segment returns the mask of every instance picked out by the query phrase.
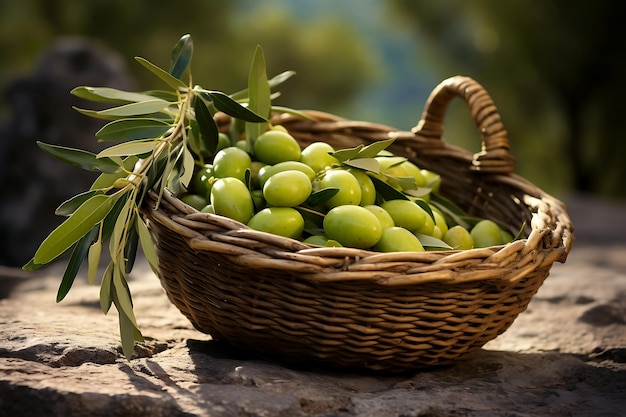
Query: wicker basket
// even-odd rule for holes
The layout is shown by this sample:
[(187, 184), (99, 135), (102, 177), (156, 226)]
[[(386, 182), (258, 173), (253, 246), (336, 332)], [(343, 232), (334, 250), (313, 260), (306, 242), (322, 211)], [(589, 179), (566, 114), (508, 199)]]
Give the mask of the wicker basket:
[[(564, 263), (574, 241), (573, 227), (563, 204), (513, 172), (513, 159), (509, 152), (507, 136), (491, 98), (479, 84), (467, 77), (452, 77), (435, 88), (426, 104), (422, 119), (412, 132), (403, 132), (384, 125), (345, 120), (326, 113), (309, 112), (314, 121), (283, 114), (271, 121), (288, 129), (303, 146), (314, 141), (326, 141), (338, 149), (392, 137), (397, 138), (389, 150), (441, 175), (441, 192), (473, 215), (491, 218), (509, 226), (514, 235), (524, 221), (526, 238), (501, 246), (461, 251), (438, 251), (415, 253), (384, 253), (346, 248), (314, 247), (301, 242), (256, 231), (225, 217), (198, 212), (171, 195), (165, 195), (157, 210), (153, 198), (144, 211), (159, 254), (159, 278), (171, 302), (190, 320), (194, 327), (218, 340), (288, 362), (329, 364), (333, 366), (392, 371), (402, 371), (451, 362), (466, 353), (474, 351), (505, 331), (527, 306), (557, 260)], [(455, 96), (465, 100), (484, 141), (482, 151), (474, 154), (441, 141), (443, 119), (448, 104)], [(217, 120), (226, 129), (228, 117)]]

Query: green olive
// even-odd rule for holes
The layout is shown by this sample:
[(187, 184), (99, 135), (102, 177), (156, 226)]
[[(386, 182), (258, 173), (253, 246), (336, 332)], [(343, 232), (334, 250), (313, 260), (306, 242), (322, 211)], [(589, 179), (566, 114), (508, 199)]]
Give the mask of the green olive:
[(263, 187), (263, 197), (268, 204), (273, 206), (290, 207), (295, 207), (305, 202), (311, 194), (312, 188), (311, 180), (305, 173), (295, 170), (287, 170), (275, 174), (268, 178)]
[(304, 227), (304, 221), (302, 215), (295, 209), (288, 207), (270, 207), (262, 210), (255, 214), (248, 222), (248, 226), (253, 229), (285, 237), (294, 238), (298, 238), (302, 234)]
[(231, 177), (218, 179), (214, 184), (210, 196), (210, 202), (216, 214), (228, 217), (244, 224), (248, 222), (254, 213), (254, 206), (252, 197), (247, 187), (241, 180)]
[(325, 215), (323, 222), (323, 227), (325, 235), (329, 238), (338, 242), (344, 246), (365, 249), (374, 246), (380, 238), (382, 233), (382, 227), (377, 217), (371, 212), (363, 207), (355, 205), (342, 205), (333, 208)]
[(258, 136), (254, 143), (254, 154), (257, 160), (271, 165), (286, 161), (299, 161), (301, 154), (301, 150), (299, 145), (293, 136), (281, 129), (273, 129), (265, 132)]
[(395, 226), (389, 228), (383, 229), (382, 234), (380, 239), (373, 248), (374, 250), (384, 252), (423, 252), (424, 250), (423, 246), (415, 234), (404, 228)]

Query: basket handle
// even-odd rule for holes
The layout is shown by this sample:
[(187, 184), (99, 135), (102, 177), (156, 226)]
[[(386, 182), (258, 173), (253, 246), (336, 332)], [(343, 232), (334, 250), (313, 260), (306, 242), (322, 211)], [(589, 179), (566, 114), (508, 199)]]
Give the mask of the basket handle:
[(443, 132), (443, 125), (446, 109), (453, 98), (458, 97), (464, 100), (469, 107), (474, 120), (482, 138), (482, 150), (473, 156), (471, 169), (480, 172), (502, 174), (512, 173), (514, 169), (513, 163), (514, 159), (509, 150), (509, 142), (499, 114), (491, 98), (484, 88), (473, 79), (463, 76), (454, 76), (443, 81), (432, 91), (426, 103), (420, 122), (412, 129), (413, 133), (425, 138), (441, 140)]

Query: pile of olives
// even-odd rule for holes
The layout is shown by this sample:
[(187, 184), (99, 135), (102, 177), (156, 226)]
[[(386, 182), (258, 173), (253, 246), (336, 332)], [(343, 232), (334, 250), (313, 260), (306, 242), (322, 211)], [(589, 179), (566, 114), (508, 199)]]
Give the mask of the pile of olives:
[(233, 146), (226, 134), (220, 134), (220, 141), (211, 162), (196, 170), (188, 191), (180, 195), (181, 200), (200, 211), (226, 216), (257, 230), (296, 239), (318, 246), (343, 246), (385, 252), (440, 250), (459, 250), (506, 244), (513, 239), (512, 235), (492, 220), (480, 218), (469, 227), (457, 224), (436, 205), (429, 203), (432, 195), (438, 192), (440, 177), (434, 172), (420, 168), (406, 158), (396, 156), (383, 149), (370, 158), (351, 161), (338, 158), (339, 154), (329, 143), (314, 142), (302, 149), (294, 138), (284, 129), (278, 126), (264, 132), (255, 140), (251, 149), (246, 141), (239, 141)]

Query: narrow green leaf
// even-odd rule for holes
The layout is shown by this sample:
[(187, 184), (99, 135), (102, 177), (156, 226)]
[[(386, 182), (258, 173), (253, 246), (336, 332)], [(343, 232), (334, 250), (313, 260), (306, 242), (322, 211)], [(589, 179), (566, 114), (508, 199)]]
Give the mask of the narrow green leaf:
[[(296, 74), (295, 71), (287, 70), (271, 78), (268, 82), (270, 89), (272, 89), (283, 83)], [(247, 88), (234, 93), (229, 96), (235, 100), (241, 100), (249, 98), (249, 89)]]
[(438, 193), (431, 193), (431, 202), (435, 204), (441, 208), (442, 206), (449, 211), (462, 216), (466, 215), (465, 211), (461, 208), (455, 203), (451, 200), (445, 197)]
[(273, 88), (283, 83), (296, 74), (295, 71), (291, 70), (287, 70), (271, 78), (268, 82), (269, 86)]
[(153, 161), (151, 169), (148, 171), (147, 186), (148, 189), (156, 190), (158, 188), (158, 184), (163, 180), (165, 170), (169, 161), (168, 155), (161, 154)]
[(382, 150), (384, 150), (393, 143), (395, 139), (391, 137), (391, 139), (377, 141), (370, 144), (362, 148), (359, 152), (357, 156), (359, 158), (373, 158), (377, 156)]
[(109, 158), (99, 158), (93, 153), (77, 149), (42, 143), (44, 142), (36, 141), (37, 145), (44, 151), (56, 158), (66, 163), (91, 171), (99, 171), (107, 173), (113, 173), (118, 172), (120, 168), (118, 164)]
[(113, 232), (113, 230), (122, 210), (126, 206), (128, 199), (128, 195), (126, 192), (123, 197), (118, 198), (114, 205), (110, 211), (104, 219), (102, 223), (102, 240), (105, 241), (109, 240)]
[(272, 112), (290, 114), (301, 118), (307, 120), (315, 120), (313, 117), (306, 113), (305, 112), (286, 107), (273, 105), (272, 108)]
[(175, 77), (174, 77), (166, 71), (153, 64), (147, 60), (139, 57), (134, 58), (143, 66), (163, 81), (174, 90), (178, 90), (182, 88), (186, 88), (186, 85), (182, 81)]
[[(249, 98), (249, 102), (248, 109), (253, 112), (264, 117), (269, 117), (271, 109), (271, 95), (270, 88), (266, 73), (266, 66), (262, 48), (257, 45), (253, 58), (248, 80)], [(260, 134), (264, 132), (267, 128), (267, 123), (256, 123), (246, 122), (246, 138), (251, 145)]]
[(432, 188), (426, 187), (418, 187), (415, 189), (404, 189), (403, 192), (408, 195), (414, 197), (422, 198), (427, 196), (432, 192)]
[(163, 136), (171, 127), (170, 123), (161, 120), (149, 118), (137, 118), (133, 119), (121, 119), (110, 122), (97, 131), (95, 135), (100, 142), (109, 142), (116, 141), (121, 142), (140, 139), (157, 138)]
[(214, 153), (218, 145), (218, 127), (216, 123), (203, 100), (199, 97), (196, 97), (194, 104), (195, 117), (201, 136), (201, 140), (206, 146), (210, 153)]
[(249, 122), (259, 123), (266, 122), (267, 119), (255, 113), (249, 109), (241, 105), (224, 93), (217, 91), (211, 91), (207, 92), (217, 109), (230, 116)]
[(123, 311), (119, 311), (118, 314), (119, 316), (120, 334), (122, 346), (122, 351), (127, 360), (131, 359), (134, 353), (135, 337), (135, 328), (133, 324), (129, 318), (125, 315)]
[(171, 104), (167, 101), (155, 98), (151, 98), (150, 100), (128, 104), (104, 110), (98, 111), (98, 115), (111, 116), (135, 116), (156, 113), (164, 109)]
[(384, 201), (393, 200), (397, 199), (410, 200), (407, 196), (390, 185), (379, 179), (371, 175), (370, 177), (373, 183), (377, 192), (377, 199), (380, 198)]
[(117, 197), (99, 194), (92, 197), (80, 206), (75, 212), (53, 231), (48, 236), (42, 243), (35, 254), (34, 258), (34, 262), (38, 264), (44, 264), (48, 263), (60, 255), (82, 237), (86, 234), (97, 224), (104, 219), (114, 205)]
[[(380, 155), (380, 160), (382, 165), (387, 169), (400, 165), (408, 160), (407, 158), (400, 156), (394, 156)], [(384, 161), (384, 163), (381, 162)]]
[(415, 179), (415, 177), (409, 176), (389, 176), (393, 181), (401, 187), (403, 191), (417, 190), (417, 183)]
[(187, 132), (187, 138), (188, 142), (187, 143), (193, 153), (198, 156), (199, 161), (204, 162), (202, 158), (204, 157), (201, 141), (201, 135), (199, 131), (199, 127), (197, 121), (193, 118), (190, 122), (190, 126)]
[(472, 225), (476, 223), (471, 220), (461, 208), (450, 200), (437, 193), (432, 192), (430, 198), (430, 204), (440, 210), (449, 225), (460, 225), (466, 229), (470, 229)]
[(86, 116), (93, 118), (104, 120), (117, 120), (123, 117), (119, 116), (105, 115), (99, 113), (99, 110), (82, 109), (75, 106), (72, 106), (73, 109), (78, 112)]
[(147, 90), (142, 93), (148, 96), (165, 100), (169, 102), (174, 103), (178, 101), (179, 97), (176, 91), (166, 90)]
[(416, 235), (418, 239), (425, 249), (445, 249), (449, 250), (453, 249), (452, 247), (443, 241), (432, 236), (417, 233)]
[(102, 194), (101, 190), (91, 190), (79, 194), (69, 199), (64, 202), (55, 210), (55, 214), (59, 216), (68, 216), (72, 214), (76, 209), (86, 201), (92, 197), (97, 194)]
[(311, 194), (307, 200), (307, 204), (312, 207), (316, 207), (324, 203), (329, 200), (339, 192), (339, 188), (329, 187), (315, 192)]
[(106, 173), (101, 174), (91, 185), (90, 190), (102, 190), (107, 189), (113, 185), (117, 179), (124, 178), (129, 175), (127, 171), (132, 171), (135, 165), (139, 158), (133, 155), (123, 159), (124, 171), (119, 172), (110, 174)]
[(356, 147), (352, 148), (339, 150), (332, 153), (332, 156), (336, 158), (339, 162), (344, 162), (351, 159), (356, 158), (359, 153), (364, 146), (364, 145), (361, 144)]
[(514, 236), (512, 241), (515, 241), (521, 239), (524, 235), (524, 231), (526, 227), (526, 221), (524, 221), (515, 236)]
[(70, 91), (71, 94), (77, 97), (97, 102), (139, 102), (149, 100), (153, 98), (151, 95), (141, 93), (129, 92), (107, 87), (97, 87), (79, 86)]
[(118, 310), (118, 314), (122, 347), (122, 351), (127, 360), (131, 359), (134, 353), (134, 349), (135, 341), (144, 341), (143, 337), (140, 332), (131, 319), (127, 317), (123, 310), (118, 305), (119, 301), (115, 300), (114, 301)]
[[(134, 266), (139, 242), (139, 237), (136, 228), (131, 225), (127, 232), (127, 237), (126, 244), (124, 248), (125, 268), (126, 274), (130, 274)], [(128, 221), (134, 221), (133, 219)]]
[(132, 198), (128, 198), (117, 217), (109, 242), (109, 251), (113, 263), (116, 263), (120, 258), (123, 262), (123, 253), (125, 240), (126, 236), (127, 226), (130, 226), (129, 219), (131, 215), (132, 209), (135, 203)]
[(101, 309), (105, 315), (109, 312), (113, 299), (112, 287), (113, 275), (113, 270), (114, 266), (112, 262), (108, 264), (103, 275), (100, 288), (100, 305)]
[(357, 159), (351, 159), (343, 162), (345, 165), (375, 173), (380, 173), (380, 164), (376, 159), (372, 158), (359, 158)]
[(141, 140), (136, 140), (119, 144), (105, 149), (95, 156), (101, 158), (119, 156), (142, 155), (152, 152), (158, 141), (153, 139), (145, 139)]
[(115, 296), (114, 300), (117, 300), (116, 306), (119, 310), (123, 311), (127, 318), (128, 318), (135, 328), (138, 328), (133, 310), (133, 305), (130, 291), (122, 271), (117, 267), (116, 267), (113, 274), (113, 289)]
[(166, 157), (166, 163), (163, 169), (161, 177), (156, 179), (156, 187), (158, 187), (158, 195), (159, 193), (158, 201), (159, 203), (164, 191), (171, 182), (175, 174), (176, 163), (177, 161), (176, 157), (172, 155), (171, 150)]
[(185, 189), (189, 189), (189, 183), (190, 183), (194, 173), (195, 164), (193, 155), (187, 147), (183, 147), (183, 165), (182, 174), (180, 177), (180, 183)]
[(87, 279), (89, 284), (93, 284), (96, 278), (100, 262), (102, 249), (102, 241), (100, 233), (101, 226), (98, 231), (98, 237), (89, 249), (88, 258), (88, 268)]
[(33, 271), (38, 270), (46, 266), (46, 264), (37, 264), (33, 261), (35, 260), (31, 258), (31, 260), (26, 264), (22, 266), (22, 270), (27, 271)]
[(136, 227), (138, 234), (143, 253), (152, 269), (155, 274), (158, 272), (158, 258), (155, 247), (148, 229), (146, 224), (140, 216), (136, 216)]
[(188, 34), (181, 37), (172, 50), (171, 59), (170, 73), (174, 78), (180, 79), (189, 66), (193, 52), (193, 44), (192, 37)]
[(94, 227), (91, 231), (78, 241), (74, 246), (60, 285), (57, 293), (56, 302), (58, 303), (62, 301), (68, 293), (71, 288), (83, 262), (87, 256), (90, 247), (97, 237), (99, 227)]
[(430, 218), (435, 222), (435, 218), (431, 208), (429, 204), (424, 200), (420, 198), (418, 198), (413, 201), (420, 207), (429, 214)]

